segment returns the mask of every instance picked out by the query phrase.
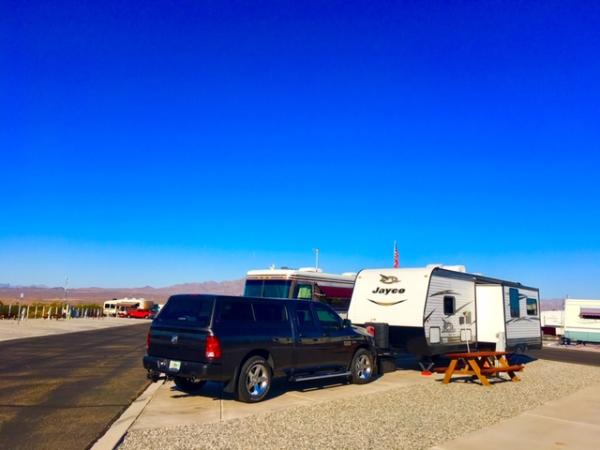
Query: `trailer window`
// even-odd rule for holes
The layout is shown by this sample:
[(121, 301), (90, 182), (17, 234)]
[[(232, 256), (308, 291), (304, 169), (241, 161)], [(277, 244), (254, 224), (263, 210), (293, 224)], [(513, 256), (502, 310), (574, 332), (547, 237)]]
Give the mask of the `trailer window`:
[(297, 284), (297, 285), (295, 289), (295, 293), (294, 298), (301, 299), (312, 299), (313, 297), (313, 286), (310, 284)]
[(288, 298), (290, 289), (291, 282), (284, 280), (246, 280), (244, 295), (251, 297), (280, 298)]
[(537, 304), (537, 300), (533, 298), (527, 298), (527, 304), (526, 302), (527, 310), (527, 315), (531, 315), (536, 316), (538, 313)]
[(516, 318), (520, 317), (520, 304), (519, 293), (518, 289), (512, 288), (509, 289), (509, 294), (510, 312), (511, 318)]
[(447, 315), (453, 315), (455, 312), (455, 297), (453, 296), (444, 296), (443, 300), (444, 308), (444, 314)]

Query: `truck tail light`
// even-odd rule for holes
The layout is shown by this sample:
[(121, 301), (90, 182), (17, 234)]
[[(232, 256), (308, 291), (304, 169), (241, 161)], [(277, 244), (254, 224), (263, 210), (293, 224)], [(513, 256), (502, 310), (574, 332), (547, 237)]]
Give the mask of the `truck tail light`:
[(371, 325), (370, 325), (366, 327), (367, 332), (373, 337), (375, 337), (376, 331), (375, 332), (375, 327)]
[(205, 354), (206, 358), (217, 359), (221, 357), (221, 347), (220, 342), (218, 338), (214, 336), (207, 336), (206, 341), (205, 350)]

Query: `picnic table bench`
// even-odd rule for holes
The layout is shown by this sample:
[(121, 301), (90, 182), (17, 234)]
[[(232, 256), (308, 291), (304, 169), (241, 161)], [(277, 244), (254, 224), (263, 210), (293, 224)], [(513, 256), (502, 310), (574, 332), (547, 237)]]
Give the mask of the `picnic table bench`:
[(478, 379), (483, 386), (492, 386), (487, 376), (497, 376), (502, 373), (507, 373), (513, 382), (520, 381), (515, 372), (523, 371), (524, 365), (510, 365), (506, 359), (507, 352), (491, 351), (478, 351), (480, 352), (456, 353), (452, 353), (444, 355), (451, 360), (448, 366), (434, 369), (436, 373), (445, 373), (443, 383), (448, 384), (454, 375), (466, 376), (470, 376), (474, 379)]

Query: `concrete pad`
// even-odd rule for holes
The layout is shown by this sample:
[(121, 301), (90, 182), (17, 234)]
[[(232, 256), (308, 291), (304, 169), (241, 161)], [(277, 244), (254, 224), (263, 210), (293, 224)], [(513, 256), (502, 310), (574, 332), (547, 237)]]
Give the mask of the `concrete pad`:
[(56, 319), (27, 319), (22, 321), (10, 320), (0, 320), (0, 341), (4, 341), (35, 337), (101, 329), (122, 326), (134, 325), (151, 322), (138, 319), (116, 318), (110, 318), (77, 318), (54, 320)]
[(494, 449), (510, 448), (512, 450), (549, 449), (559, 449), (598, 450), (600, 440), (600, 384), (579, 391), (566, 397), (545, 404), (537, 408), (491, 426), (466, 435), (457, 439), (432, 448), (432, 450), (463, 450), (487, 448)]
[[(527, 413), (528, 414), (561, 420), (571, 421), (575, 421), (582, 424), (594, 425), (600, 427), (600, 387), (591, 387), (579, 391), (571, 395), (565, 399), (561, 399), (549, 402), (538, 408)], [(600, 440), (600, 435), (596, 437)], [(597, 447), (600, 448), (600, 442)]]
[(131, 430), (187, 425), (196, 425), (217, 422), (280, 411), (295, 407), (379, 392), (415, 384), (431, 382), (430, 377), (422, 377), (419, 372), (399, 370), (388, 374), (366, 385), (354, 385), (332, 380), (318, 382), (290, 383), (283, 380), (276, 380), (267, 399), (261, 403), (249, 404), (235, 401), (231, 395), (221, 394), (221, 385), (209, 382), (200, 394), (192, 395), (177, 390), (173, 382), (167, 382), (157, 390), (152, 399), (131, 427)]
[(138, 429), (164, 427), (201, 423), (212, 423), (221, 421), (220, 385), (209, 383), (201, 395), (191, 395), (177, 390), (173, 382), (169, 381), (163, 384), (155, 393), (152, 399), (145, 409), (132, 426), (131, 429)]

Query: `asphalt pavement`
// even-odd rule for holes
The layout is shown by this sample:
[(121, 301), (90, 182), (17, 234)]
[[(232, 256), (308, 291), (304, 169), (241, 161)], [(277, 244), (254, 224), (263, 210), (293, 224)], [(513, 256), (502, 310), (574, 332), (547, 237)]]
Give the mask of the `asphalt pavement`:
[(0, 343), (0, 449), (85, 449), (90, 447), (122, 412), (149, 384), (141, 363), (145, 348), (145, 337), (149, 326), (148, 322), (130, 326), (17, 340)]
[(600, 366), (600, 352), (596, 351), (589, 351), (564, 348), (545, 347), (539, 350), (527, 350), (526, 354), (537, 359), (541, 359), (555, 361), (589, 365)]

